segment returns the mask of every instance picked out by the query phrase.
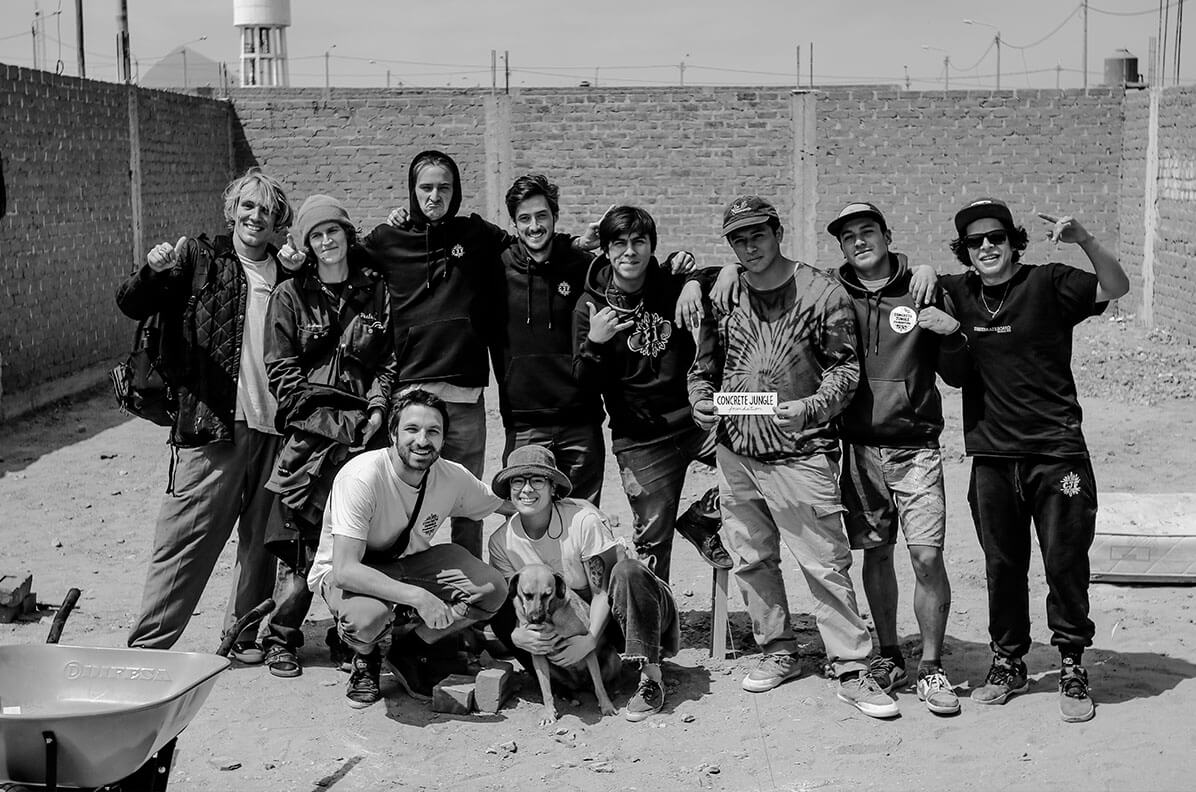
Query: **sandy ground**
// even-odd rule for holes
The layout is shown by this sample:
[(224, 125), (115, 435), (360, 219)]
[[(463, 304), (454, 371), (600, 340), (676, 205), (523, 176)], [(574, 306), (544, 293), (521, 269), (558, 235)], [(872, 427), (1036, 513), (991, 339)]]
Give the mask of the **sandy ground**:
[[(948, 420), (944, 438), (949, 510), (947, 561), (954, 592), (944, 663), (964, 697), (960, 716), (934, 717), (909, 690), (899, 693), (902, 717), (888, 722), (870, 719), (837, 700), (828, 682), (815, 672), (823, 651), (809, 614), (812, 602), (790, 563), (786, 569), (790, 598), (803, 638), (806, 675), (767, 694), (747, 695), (738, 682), (756, 660), (746, 617), (735, 591), (730, 602), (737, 659), (713, 660), (708, 652), (710, 572), (682, 540), (675, 546), (674, 587), (684, 616), (686, 648), (664, 668), (669, 692), (665, 713), (639, 724), (599, 716), (592, 695), (566, 707), (557, 725), (540, 728), (539, 696), (533, 680), (497, 716), (443, 716), (404, 696), (384, 677), (385, 702), (359, 712), (344, 704), (345, 675), (330, 667), (322, 642), (329, 614), (318, 606), (306, 626), (305, 673), (299, 680), (274, 679), (264, 668), (234, 665), (222, 675), (204, 708), (180, 737), (171, 790), (507, 790), (549, 787), (556, 790), (1069, 789), (1147, 790), (1192, 789), (1196, 763), (1192, 725), (1196, 699), (1195, 588), (1092, 585), (1091, 600), (1097, 640), (1086, 656), (1098, 705), (1096, 720), (1075, 726), (1060, 722), (1057, 709), (1057, 655), (1047, 642), (1041, 565), (1035, 558), (1031, 593), (1036, 642), (1027, 659), (1033, 681), (1030, 692), (1001, 707), (973, 707), (965, 692), (982, 681), (989, 663), (983, 564), (965, 504), (968, 464), (962, 455), (958, 394), (947, 391)], [(164, 430), (115, 412), (103, 390), (0, 428), (0, 571), (32, 570), (40, 602), (57, 603), (71, 585), (85, 592), (65, 631), (63, 643), (120, 647), (138, 607), (144, 564), (168, 461)], [(1080, 328), (1077, 361), (1087, 434), (1102, 491), (1158, 493), (1193, 491), (1193, 393), (1196, 350), (1103, 318)], [(231, 553), (226, 552), (177, 650), (214, 652), (228, 589)], [(902, 593), (899, 628), (908, 655), (917, 656), (917, 632), (910, 606), (911, 574), (903, 547), (897, 554)], [(0, 626), (0, 644), (42, 642), (49, 626), (49, 609), (40, 622)], [(605, 505), (627, 534), (630, 516), (612, 465), (604, 492)], [(714, 481), (711, 471), (694, 468), (687, 490), (698, 494)], [(489, 428), (493, 475), (501, 432), (496, 420)], [(626, 684), (612, 698), (621, 707), (632, 691)]]

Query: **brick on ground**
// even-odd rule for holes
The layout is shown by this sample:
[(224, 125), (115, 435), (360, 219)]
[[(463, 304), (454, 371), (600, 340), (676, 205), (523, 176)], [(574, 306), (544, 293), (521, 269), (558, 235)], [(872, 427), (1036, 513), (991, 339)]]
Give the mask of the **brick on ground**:
[(467, 675), (453, 674), (445, 678), (433, 688), (432, 709), (436, 712), (451, 714), (470, 714), (474, 708), (475, 685), (474, 678)]

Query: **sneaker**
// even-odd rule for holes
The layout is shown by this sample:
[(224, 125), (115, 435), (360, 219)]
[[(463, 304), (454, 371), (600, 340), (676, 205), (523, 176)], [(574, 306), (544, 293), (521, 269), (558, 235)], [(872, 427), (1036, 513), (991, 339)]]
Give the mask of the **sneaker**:
[(695, 547), (706, 562), (717, 569), (731, 570), (733, 563), (719, 536), (721, 517), (718, 502), (718, 490), (713, 488), (700, 499), (692, 504), (675, 520), (675, 530)]
[(877, 655), (870, 662), (868, 672), (886, 694), (891, 693), (894, 688), (902, 688), (908, 685), (909, 679), (905, 668), (895, 660), (889, 657)]
[(935, 668), (924, 673), (920, 673), (917, 682), (917, 695), (919, 700), (924, 702), (930, 712), (940, 715), (953, 715), (959, 713), (960, 709), (959, 699), (945, 673), (941, 668)]
[(347, 684), (346, 695), (349, 701), (349, 705), (354, 708), (365, 708), (375, 703), (381, 698), (380, 685), (381, 655), (376, 647), (369, 655), (355, 654), (352, 663), (352, 670)]
[(625, 714), (626, 721), (637, 722), (644, 720), (650, 716), (661, 711), (664, 703), (665, 693), (661, 684), (647, 677), (642, 677), (636, 692), (627, 703)]
[(1006, 658), (999, 655), (995, 655), (984, 685), (971, 691), (971, 700), (979, 704), (988, 705), (1003, 704), (1014, 695), (1025, 692), (1028, 688), (1027, 668), (1021, 658)]
[(876, 718), (890, 718), (899, 715), (899, 706), (880, 686), (870, 673), (860, 673), (856, 679), (839, 680), (837, 696), (840, 700), (850, 704), (866, 715)]
[(238, 661), (245, 664), (252, 665), (261, 664), (265, 658), (265, 651), (260, 645), (252, 641), (240, 641), (235, 643), (229, 653), (229, 656)]
[(1095, 712), (1095, 705), (1091, 698), (1087, 673), (1082, 665), (1065, 660), (1062, 666), (1059, 685), (1060, 693), (1059, 701), (1061, 717), (1066, 722), (1083, 722), (1093, 719)]
[(797, 658), (790, 654), (781, 652), (762, 655), (756, 667), (743, 679), (742, 688), (747, 692), (766, 692), (778, 686), (788, 680), (800, 675), (800, 666)]

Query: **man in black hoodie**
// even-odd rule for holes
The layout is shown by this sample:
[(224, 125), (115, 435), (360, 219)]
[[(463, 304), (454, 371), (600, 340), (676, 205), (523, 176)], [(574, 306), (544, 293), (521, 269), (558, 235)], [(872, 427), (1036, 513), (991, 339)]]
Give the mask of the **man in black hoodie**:
[(674, 527), (693, 543), (707, 562), (728, 570), (732, 563), (719, 539), (715, 488), (678, 520), (677, 514), (686, 470), (697, 459), (713, 465), (713, 435), (694, 426), (688, 398), (687, 373), (695, 352), (694, 338), (672, 323), (683, 288), (698, 289), (698, 284), (674, 277), (654, 257), (657, 240), (655, 221), (644, 209), (622, 205), (609, 211), (598, 226), (603, 254), (594, 261), (586, 280), (586, 294), (578, 301), (574, 315), (574, 374), (582, 389), (602, 393), (609, 416), (613, 450), (618, 461), (623, 485), (635, 516), (634, 541), (642, 556), (650, 558), (657, 576), (668, 582)]
[[(488, 383), (487, 339), (497, 328), (490, 298), (501, 285), (501, 273), (493, 263), (512, 239), (505, 231), (476, 214), (458, 216), (461, 201), (460, 176), (455, 160), (442, 152), (431, 150), (418, 154), (411, 163), (408, 180), (410, 203), (408, 220), (403, 226), (381, 224), (362, 241), (389, 284), (397, 370), (393, 392), (396, 396), (417, 386), (440, 397), (448, 406), (450, 420), (442, 451), (443, 458), (462, 464), (476, 476), (483, 475), (486, 428), (483, 390)], [(482, 558), (481, 522), (455, 517), (452, 522), (452, 540)]]
[(603, 411), (599, 391), (582, 389), (572, 371), (572, 315), (594, 255), (578, 248), (570, 235), (554, 233), (559, 211), (559, 188), (540, 175), (524, 175), (515, 180), (506, 195), (506, 205), (517, 232), (500, 256), (505, 298), (496, 300), (498, 332), (491, 336), (490, 350), (506, 437), (503, 465), (513, 449), (535, 443), (552, 449), (557, 463), (573, 484), (573, 495), (599, 505), (605, 462), (605, 443), (602, 429)]
[(959, 711), (959, 700), (941, 666), (941, 651), (950, 604), (950, 586), (942, 556), (946, 523), (942, 466), (938, 440), (943, 424), (941, 401), (935, 380), (940, 344), (960, 346), (959, 323), (938, 306), (921, 307), (911, 292), (911, 274), (904, 256), (890, 252), (891, 235), (882, 212), (871, 203), (855, 202), (844, 207), (826, 230), (838, 240), (846, 260), (837, 277), (852, 299), (859, 333), (858, 356), (861, 372), (858, 388), (840, 420), (845, 453), (840, 480), (850, 547), (863, 550), (863, 584), (881, 646), (870, 664), (870, 674), (887, 693), (908, 683), (896, 627), (898, 595), (893, 556), (899, 524), (905, 537), (915, 574), (914, 609), (923, 640), (917, 680), (917, 695), (934, 714), (952, 715)]

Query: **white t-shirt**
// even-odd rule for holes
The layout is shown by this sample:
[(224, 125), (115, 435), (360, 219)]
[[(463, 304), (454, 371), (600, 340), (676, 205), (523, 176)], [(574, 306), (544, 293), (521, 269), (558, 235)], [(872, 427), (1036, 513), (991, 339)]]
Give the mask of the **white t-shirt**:
[[(407, 525), (419, 495), (419, 487), (410, 485), (400, 479), (395, 469), (391, 448), (364, 452), (345, 464), (335, 477), (324, 514), (320, 542), (308, 578), (309, 588), (316, 593), (324, 576), (332, 568), (333, 536), (344, 536), (364, 540), (368, 549), (383, 551), (392, 547)], [(503, 502), (462, 465), (439, 458), (428, 470), (424, 499), (412, 525), (412, 534), (402, 555), (407, 556), (427, 549), (437, 529), (451, 517), (457, 516), (478, 520), (494, 512)]]
[(599, 555), (617, 544), (607, 517), (587, 501), (566, 497), (557, 502), (548, 532), (538, 540), (530, 539), (524, 530), (519, 514), (513, 515), (491, 537), (488, 543), (490, 564), (508, 579), (528, 564), (545, 564), (562, 575), (570, 589), (582, 593), (588, 593), (590, 588), (584, 564), (591, 558)]
[(255, 261), (239, 256), (248, 287), (239, 370), (235, 419), (245, 421), (249, 428), (272, 434), (279, 434), (274, 425), (277, 402), (269, 391), (264, 362), (264, 341), (267, 305), (276, 282), (277, 266), (273, 257), (269, 256), (264, 261)]

